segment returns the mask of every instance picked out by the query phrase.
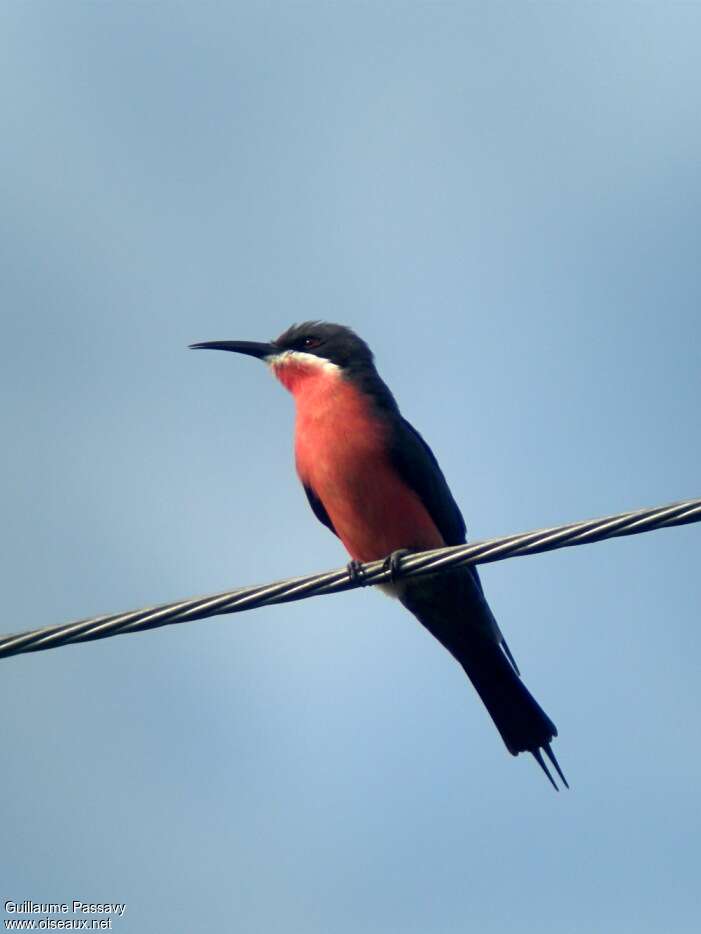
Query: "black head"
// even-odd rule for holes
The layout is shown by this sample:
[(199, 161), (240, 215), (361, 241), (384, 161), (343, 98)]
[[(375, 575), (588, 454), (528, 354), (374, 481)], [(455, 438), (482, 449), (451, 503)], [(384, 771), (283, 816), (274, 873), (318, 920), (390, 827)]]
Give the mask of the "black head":
[(274, 341), (267, 343), (244, 341), (215, 341), (192, 344), (192, 348), (227, 350), (261, 359), (271, 365), (281, 380), (290, 388), (283, 376), (286, 363), (297, 354), (314, 356), (320, 361), (328, 361), (338, 367), (343, 377), (351, 379), (360, 390), (372, 396), (378, 407), (397, 412), (396, 404), (389, 390), (378, 375), (373, 362), (373, 355), (366, 343), (347, 326), (320, 321), (311, 321), (291, 326)]
[(312, 321), (294, 325), (289, 328), (274, 341), (267, 343), (228, 340), (204, 342), (191, 345), (194, 349), (215, 349), (231, 351), (255, 357), (273, 364), (276, 357), (286, 352), (304, 353), (332, 362), (346, 372), (373, 366), (373, 355), (366, 343), (346, 326), (319, 321)]
[(366, 343), (349, 328), (345, 326), (321, 321), (312, 321), (293, 325), (277, 338), (273, 343), (278, 352), (292, 351), (310, 354), (332, 362), (344, 370), (371, 365), (373, 361), (373, 355)]

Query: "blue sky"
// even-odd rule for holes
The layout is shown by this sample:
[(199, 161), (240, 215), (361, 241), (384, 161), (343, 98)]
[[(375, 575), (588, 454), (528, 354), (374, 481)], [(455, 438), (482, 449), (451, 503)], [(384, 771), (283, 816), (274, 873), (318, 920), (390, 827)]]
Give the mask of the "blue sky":
[[(404, 412), (432, 444), (475, 539), (699, 495), (699, 430), (700, 6), (680, 3), (87, 4), (6, 3), (0, 13), (0, 253), (3, 320), (3, 589), (7, 632), (338, 566), (346, 559), (338, 542), (311, 516), (291, 465), (291, 399), (254, 360), (186, 351), (195, 340), (272, 338), (294, 321), (320, 317), (349, 324), (368, 341)], [(488, 566), (482, 580), (528, 684), (560, 728), (556, 750), (573, 790), (555, 796), (531, 760), (510, 758), (459, 667), (401, 607), (374, 593), (359, 592), (2, 661), (3, 831), (0, 896), (18, 901), (116, 901), (128, 904), (113, 930), (421, 934), (693, 932), (698, 922), (700, 529), (693, 526)]]

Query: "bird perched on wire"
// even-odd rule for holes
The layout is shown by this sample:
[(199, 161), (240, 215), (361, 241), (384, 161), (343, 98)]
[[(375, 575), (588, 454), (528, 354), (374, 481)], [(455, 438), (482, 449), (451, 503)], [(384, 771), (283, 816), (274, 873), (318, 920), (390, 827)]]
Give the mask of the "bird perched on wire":
[[(235, 352), (263, 360), (294, 397), (296, 405), (295, 452), (297, 472), (315, 516), (341, 540), (352, 559), (349, 568), (356, 575), (361, 563), (385, 558), (394, 574), (398, 571), (403, 553), (465, 543), (465, 523), (430, 446), (401, 414), (394, 397), (376, 370), (373, 355), (366, 343), (346, 326), (316, 321), (292, 326), (273, 342), (215, 341), (196, 343), (191, 347)], [(557, 790), (541, 752), (545, 753), (566, 787), (567, 783), (550, 745), (558, 730), (527, 689), (487, 601), (475, 566), (464, 566), (425, 576), (395, 579), (383, 588), (393, 594), (462, 665), (512, 755), (530, 751)]]

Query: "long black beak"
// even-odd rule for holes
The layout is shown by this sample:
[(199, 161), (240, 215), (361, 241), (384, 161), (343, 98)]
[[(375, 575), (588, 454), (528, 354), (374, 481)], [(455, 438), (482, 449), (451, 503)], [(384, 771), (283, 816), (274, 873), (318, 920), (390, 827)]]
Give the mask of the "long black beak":
[(275, 345), (271, 343), (266, 343), (246, 341), (210, 341), (189, 345), (191, 349), (212, 349), (229, 351), (251, 356), (260, 359), (264, 359), (279, 352)]

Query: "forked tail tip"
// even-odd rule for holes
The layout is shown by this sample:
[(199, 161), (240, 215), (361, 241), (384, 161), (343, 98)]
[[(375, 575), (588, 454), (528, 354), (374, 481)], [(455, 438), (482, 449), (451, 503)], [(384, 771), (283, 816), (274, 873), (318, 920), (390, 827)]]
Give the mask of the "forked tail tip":
[[(540, 746), (531, 751), (535, 759), (545, 774), (551, 784), (556, 791), (560, 790), (553, 778), (542, 755)], [(548, 758), (554, 767), (564, 786), (569, 790), (569, 785), (550, 746), (547, 742), (542, 748)]]

